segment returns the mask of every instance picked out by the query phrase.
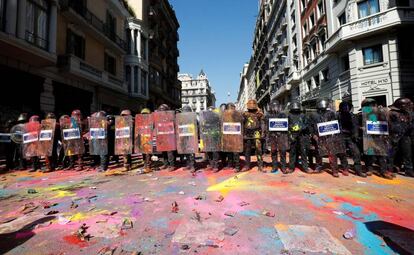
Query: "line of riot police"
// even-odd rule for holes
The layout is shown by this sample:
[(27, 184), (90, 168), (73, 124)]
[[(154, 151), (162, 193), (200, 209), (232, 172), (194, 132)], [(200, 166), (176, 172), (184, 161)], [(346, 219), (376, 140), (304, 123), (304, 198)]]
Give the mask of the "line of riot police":
[[(246, 112), (237, 111), (233, 103), (223, 104), (217, 109), (212, 107), (197, 114), (187, 105), (176, 112), (163, 103), (153, 114), (147, 107), (133, 117), (130, 110), (123, 110), (119, 116), (107, 115), (104, 111), (97, 112), (84, 119), (79, 110), (74, 110), (70, 116), (64, 115), (57, 120), (53, 113), (47, 113), (45, 119), (40, 121), (38, 116), (34, 115), (27, 121), (27, 114), (21, 114), (16, 123), (9, 122), (0, 133), (0, 152), (5, 160), (7, 169), (25, 169), (28, 161), (33, 171), (40, 168), (40, 157), (45, 159), (44, 171), (52, 171), (58, 168), (80, 170), (87, 166), (83, 159), (87, 153), (92, 159), (92, 166), (97, 166), (97, 171), (107, 171), (111, 159), (118, 162), (121, 155), (125, 170), (131, 170), (131, 154), (142, 154), (144, 163), (143, 172), (149, 172), (153, 170), (152, 156), (157, 155), (163, 159), (161, 169), (176, 170), (176, 156), (186, 163), (185, 167), (192, 172), (196, 172), (195, 159), (197, 153), (205, 153), (209, 167), (218, 172), (220, 159), (223, 167), (233, 167), (236, 172), (250, 170), (252, 149), (256, 152), (258, 170), (264, 172), (263, 152), (269, 149), (271, 157), (272, 173), (280, 170), (285, 174), (292, 173), (298, 165), (305, 173), (319, 173), (325, 170), (323, 158), (328, 158), (332, 175), (338, 178), (340, 172), (345, 176), (349, 174), (351, 168), (348, 162), (350, 156), (353, 160), (353, 171), (362, 178), (373, 173), (375, 163), (379, 168), (379, 173), (383, 178), (392, 179), (400, 168), (409, 176), (414, 176), (412, 162), (412, 150), (414, 135), (413, 103), (407, 98), (399, 98), (389, 108), (379, 107), (373, 98), (363, 100), (359, 114), (354, 114), (352, 104), (344, 100), (339, 106), (339, 111), (335, 112), (330, 101), (326, 99), (318, 100), (316, 110), (303, 110), (299, 102), (292, 102), (287, 109), (283, 110), (281, 104), (275, 100), (270, 101), (265, 115), (259, 108), (255, 100), (248, 100)], [(245, 165), (240, 169), (240, 156), (243, 152), (245, 157)], [(362, 160), (366, 165), (362, 168)]]

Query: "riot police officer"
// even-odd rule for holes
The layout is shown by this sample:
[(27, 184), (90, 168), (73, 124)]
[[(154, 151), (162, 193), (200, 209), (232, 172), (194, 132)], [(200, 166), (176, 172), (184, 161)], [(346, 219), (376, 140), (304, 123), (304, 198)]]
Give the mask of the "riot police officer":
[(389, 132), (392, 149), (392, 154), (389, 158), (390, 168), (391, 169), (395, 166), (397, 154), (401, 160), (401, 164), (405, 170), (405, 174), (408, 176), (414, 177), (414, 174), (412, 162), (411, 140), (410, 133), (412, 129), (411, 111), (412, 101), (407, 98), (399, 98), (389, 107), (390, 111), (389, 112)]
[(389, 170), (387, 164), (387, 157), (389, 156), (390, 144), (388, 130), (388, 115), (385, 109), (378, 106), (376, 100), (371, 98), (368, 98), (363, 100), (361, 104), (362, 109), (361, 115), (361, 119), (363, 135), (363, 149), (365, 157), (365, 163), (368, 175), (373, 171), (373, 165), (376, 161), (380, 168), (380, 172), (381, 176), (387, 179), (393, 179), (393, 175)]
[(305, 172), (312, 172), (308, 167), (308, 159), (307, 155), (308, 141), (308, 121), (304, 113), (302, 113), (301, 106), (298, 102), (294, 102), (290, 104), (290, 108), (288, 116), (288, 124), (289, 146), (290, 150), (289, 159), (289, 170), (285, 173), (293, 173), (295, 169), (295, 165), (297, 161), (299, 152), (301, 159), (302, 167)]
[(244, 128), (244, 140), (245, 156), (246, 164), (243, 168), (243, 171), (249, 170), (251, 161), (251, 152), (252, 146), (254, 146), (257, 158), (258, 167), (258, 171), (265, 172), (263, 168), (262, 147), (262, 140), (264, 133), (264, 118), (263, 114), (259, 109), (256, 100), (250, 99), (247, 103), (247, 111), (243, 112)]
[[(288, 115), (282, 111), (279, 101), (275, 100), (270, 101), (268, 108), (268, 112), (266, 115), (266, 133), (267, 143), (271, 148), (272, 168), (272, 172), (276, 172), (279, 166), (284, 175), (287, 173), (286, 158), (288, 148), (289, 150), (288, 131)], [(278, 153), (280, 157), (280, 161), (278, 161)]]
[[(361, 153), (358, 147), (359, 139), (359, 129), (358, 120), (356, 116), (352, 112), (353, 107), (352, 103), (347, 101), (340, 102), (339, 109), (338, 118), (341, 130), (342, 137), (344, 141), (346, 148), (350, 151), (352, 158), (354, 162), (354, 166), (356, 174), (362, 177), (366, 177), (368, 175), (362, 171), (361, 162)], [(346, 159), (341, 163), (345, 164), (344, 168), (348, 168), (347, 160)]]
[[(328, 156), (332, 172), (333, 177), (339, 177), (338, 171), (337, 158), (339, 157), (341, 162), (342, 168), (342, 174), (346, 176), (348, 175), (348, 165), (346, 157), (346, 151), (345, 144), (340, 134), (340, 130), (339, 123), (327, 124), (337, 121), (337, 117), (335, 113), (329, 107), (329, 101), (323, 98), (318, 100), (317, 105), (317, 112), (311, 115), (311, 132), (313, 136), (317, 143), (317, 149), (318, 153), (317, 158), (317, 165), (322, 167), (322, 159), (324, 156)], [(329, 133), (324, 133), (324, 129)], [(320, 126), (324, 128), (319, 127)]]
[[(162, 154), (163, 160), (163, 164), (161, 168), (159, 169), (167, 169), (168, 171), (172, 171), (176, 170), (175, 165), (175, 158), (174, 151), (163, 151)], [(162, 104), (158, 107), (157, 111), (163, 112), (161, 111), (169, 111), (170, 109), (170, 107), (166, 104)]]
[(27, 166), (26, 161), (23, 154), (23, 137), (22, 137), (24, 130), (24, 125), (27, 121), (28, 115), (27, 113), (22, 113), (18, 116), (17, 120), (17, 124), (13, 126), (10, 132), (11, 132), (11, 139), (14, 143), (15, 145), (14, 158), (13, 160), (17, 166), (17, 169), (21, 170), (25, 170)]

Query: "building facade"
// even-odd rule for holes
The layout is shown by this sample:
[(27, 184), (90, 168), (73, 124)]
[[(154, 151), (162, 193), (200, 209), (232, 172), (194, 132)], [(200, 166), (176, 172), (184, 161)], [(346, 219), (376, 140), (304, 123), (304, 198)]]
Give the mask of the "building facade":
[(240, 83), (236, 105), (236, 109), (242, 111), (243, 111), (246, 109), (246, 105), (249, 98), (248, 91), (248, 82), (249, 82), (247, 74), (249, 68), (249, 64), (245, 64), (243, 67), (242, 71), (240, 74)]
[(181, 85), (177, 77), (179, 70), (177, 59), (179, 55), (177, 44), (179, 37), (178, 33), (179, 23), (172, 7), (167, 0), (149, 0), (149, 57), (149, 98), (148, 107), (153, 110), (163, 103), (167, 104), (173, 109), (181, 107)]
[[(374, 0), (352, 1), (324, 0), (310, 0), (290, 1), (264, 0), (259, 2), (259, 13), (256, 25), (252, 56), (256, 79), (256, 98), (263, 108), (269, 100), (274, 98), (286, 105), (292, 101), (298, 100), (306, 107), (314, 107), (318, 98), (328, 98), (333, 100), (336, 106), (343, 100), (351, 101), (357, 110), (364, 98), (374, 98), (383, 106), (389, 105), (397, 98), (403, 96), (413, 97), (414, 62), (414, 49), (409, 42), (409, 32), (414, 30), (414, 2), (405, 0)], [(261, 59), (268, 60), (266, 65)], [(267, 47), (267, 54), (262, 50)]]
[(203, 111), (208, 109), (207, 108), (211, 106), (215, 107), (215, 102), (216, 100), (214, 91), (210, 85), (209, 81), (206, 75), (202, 69), (200, 73), (194, 80), (190, 74), (179, 74), (178, 79), (180, 80), (182, 88), (182, 93), (181, 98), (182, 102), (182, 106), (186, 105), (190, 105), (195, 112)]
[[(180, 105), (177, 74), (178, 69), (177, 58), (178, 22), (167, 0), (160, 4), (147, 0), (0, 0), (0, 73), (4, 81), (0, 97), (1, 121), (16, 117), (21, 112), (42, 115), (47, 112), (53, 112), (58, 115), (68, 114), (75, 108), (80, 109), (85, 116), (99, 110), (104, 110), (111, 114), (117, 114), (126, 107), (136, 113), (145, 106), (155, 107), (154, 98), (162, 98), (151, 94), (150, 87), (158, 84), (150, 84), (151, 56), (153, 57), (152, 64), (157, 63), (156, 54), (163, 55), (161, 69), (165, 77), (162, 84), (166, 87), (161, 92), (168, 102), (175, 102)], [(150, 53), (151, 45), (164, 45), (168, 47), (153, 47), (154, 55)]]

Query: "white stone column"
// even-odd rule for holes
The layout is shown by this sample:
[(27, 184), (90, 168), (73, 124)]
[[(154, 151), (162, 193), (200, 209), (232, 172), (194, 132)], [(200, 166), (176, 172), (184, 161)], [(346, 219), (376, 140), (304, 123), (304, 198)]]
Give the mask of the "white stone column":
[(134, 29), (132, 29), (130, 30), (131, 36), (131, 40), (130, 47), (131, 45), (130, 50), (130, 55), (134, 55), (134, 46), (135, 42), (134, 33)]
[(17, 1), (9, 1), (7, 2), (6, 15), (6, 25), (5, 29), (8, 34), (10, 34), (15, 35), (16, 33), (17, 12)]
[[(17, 28), (17, 37), (23, 39), (25, 39), (26, 27), (26, 0), (18, 0), (18, 11), (17, 15), (18, 19)], [(8, 3), (10, 2), (12, 1), (8, 1)]]
[(55, 54), (56, 52), (56, 46), (57, 36), (56, 38), (57, 30), (57, 5), (56, 1), (52, 1), (51, 4), (49, 29), (49, 39), (48, 37), (49, 43), (49, 52)]
[(140, 30), (136, 30), (138, 31), (137, 36), (136, 44), (138, 56), (139, 58), (143, 57), (141, 55), (141, 32)]
[(131, 93), (134, 93), (134, 89), (135, 75), (135, 66), (131, 65), (131, 75), (130, 77), (131, 81), (130, 83)]

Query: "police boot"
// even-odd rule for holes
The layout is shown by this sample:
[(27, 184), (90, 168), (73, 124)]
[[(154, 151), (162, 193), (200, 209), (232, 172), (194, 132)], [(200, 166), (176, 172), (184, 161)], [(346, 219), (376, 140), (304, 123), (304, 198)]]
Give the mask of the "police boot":
[(339, 174), (337, 169), (332, 169), (332, 176), (336, 178), (339, 178)]
[(265, 171), (263, 167), (263, 162), (259, 162), (258, 165), (258, 170), (263, 173), (266, 173), (266, 169)]
[(414, 173), (413, 169), (406, 169), (405, 171), (405, 175), (410, 177), (414, 177)]
[(343, 174), (341, 175), (348, 176), (349, 176), (349, 170), (347, 169), (342, 169), (341, 173)]
[(361, 165), (357, 165), (356, 167), (355, 165), (355, 171), (358, 176), (365, 178), (367, 177), (367, 174), (362, 171), (362, 169)]
[(387, 171), (381, 173), (381, 176), (386, 179), (392, 180), (393, 178), (393, 176), (391, 172), (387, 170)]
[(273, 156), (272, 157), (272, 168), (271, 173), (276, 173), (278, 169), (277, 168), (277, 159), (275, 155)]

